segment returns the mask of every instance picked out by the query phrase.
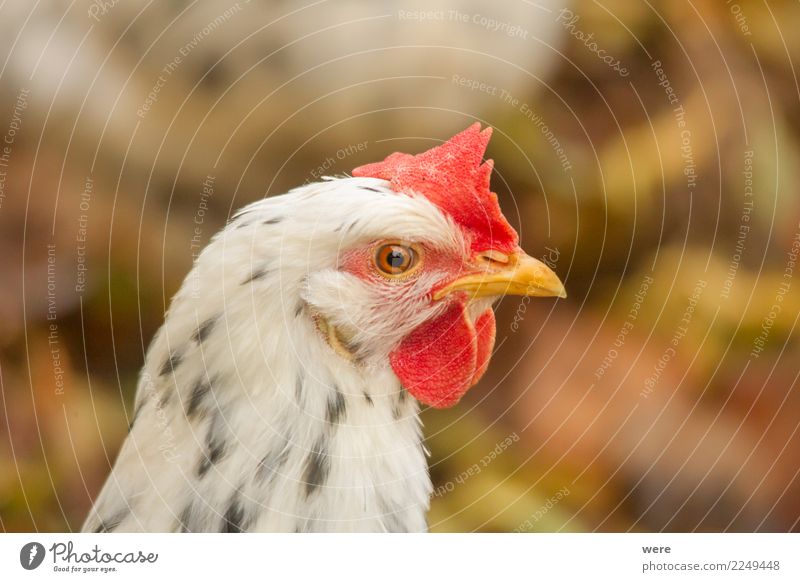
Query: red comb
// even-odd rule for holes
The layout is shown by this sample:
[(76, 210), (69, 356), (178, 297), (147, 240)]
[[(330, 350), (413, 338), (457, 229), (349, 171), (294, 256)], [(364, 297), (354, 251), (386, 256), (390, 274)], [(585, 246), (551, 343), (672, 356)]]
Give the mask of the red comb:
[(358, 167), (353, 170), (352, 175), (358, 177), (372, 177), (388, 180), (395, 191), (416, 193), (424, 196), (461, 226), (471, 238), (471, 249), (476, 252), (492, 249), (511, 253), (518, 245), (518, 235), (501, 213), (496, 194), (490, 191), (490, 176), (493, 166), (492, 159), (482, 163), (484, 153), (491, 135), (491, 127), (481, 131), (479, 122), (474, 124), (441, 145), (420, 154), (414, 155), (396, 152), (390, 155), (383, 161)]

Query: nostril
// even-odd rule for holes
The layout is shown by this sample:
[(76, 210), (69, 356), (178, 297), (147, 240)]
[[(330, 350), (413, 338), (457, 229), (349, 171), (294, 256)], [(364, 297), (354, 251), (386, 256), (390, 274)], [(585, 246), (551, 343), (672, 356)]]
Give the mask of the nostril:
[(498, 251), (493, 250), (489, 250), (482, 253), (478, 256), (479, 261), (485, 264), (492, 266), (496, 266), (507, 265), (509, 262), (509, 256), (505, 254)]

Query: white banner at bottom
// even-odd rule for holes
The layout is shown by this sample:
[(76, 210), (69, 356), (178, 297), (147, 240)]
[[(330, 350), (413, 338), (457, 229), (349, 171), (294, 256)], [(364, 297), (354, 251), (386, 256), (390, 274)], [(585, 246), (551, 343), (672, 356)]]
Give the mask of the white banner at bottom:
[(0, 580), (160, 580), (368, 580), (372, 582), (426, 580), (441, 576), (441, 580), (615, 580), (665, 580), (800, 581), (800, 536), (793, 534), (304, 534), (1, 534), (0, 539)]

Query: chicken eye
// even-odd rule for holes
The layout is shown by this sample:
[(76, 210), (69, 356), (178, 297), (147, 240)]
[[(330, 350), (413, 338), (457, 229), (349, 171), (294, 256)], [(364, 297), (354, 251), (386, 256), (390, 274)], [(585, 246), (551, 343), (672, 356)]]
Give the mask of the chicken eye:
[(407, 272), (416, 264), (418, 257), (417, 253), (410, 247), (398, 244), (385, 244), (378, 247), (375, 257), (375, 264), (381, 272), (385, 274), (395, 276), (403, 274)]

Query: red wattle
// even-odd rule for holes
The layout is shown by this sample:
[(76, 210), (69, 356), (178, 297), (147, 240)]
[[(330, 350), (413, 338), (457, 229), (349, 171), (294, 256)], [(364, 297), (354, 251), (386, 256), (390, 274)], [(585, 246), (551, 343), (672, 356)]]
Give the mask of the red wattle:
[(421, 325), (409, 334), (390, 355), (390, 364), (403, 385), (418, 401), (436, 408), (445, 408), (455, 405), (464, 394), (485, 372), (493, 346), (495, 333), (495, 321), (491, 308), (479, 316), (475, 327), (470, 320), (464, 302), (453, 303), (442, 315)]
[(476, 357), (476, 370), (472, 380), (473, 385), (478, 382), (487, 370), (491, 355), (494, 346), (496, 333), (496, 323), (494, 313), (492, 309), (487, 309), (478, 318), (475, 323), (477, 352)]

